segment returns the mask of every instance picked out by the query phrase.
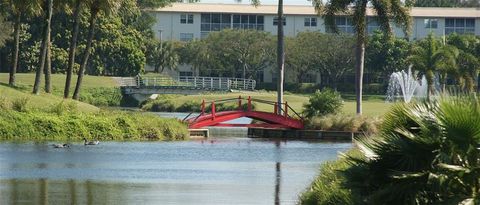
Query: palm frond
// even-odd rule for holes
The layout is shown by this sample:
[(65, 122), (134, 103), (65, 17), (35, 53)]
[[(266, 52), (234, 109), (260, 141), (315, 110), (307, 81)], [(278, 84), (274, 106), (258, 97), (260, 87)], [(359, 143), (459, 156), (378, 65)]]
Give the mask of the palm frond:
[(328, 2), (325, 6), (323, 11), (323, 15), (325, 23), (326, 29), (328, 29), (335, 33), (338, 33), (338, 29), (335, 22), (335, 16), (344, 14), (342, 15), (348, 14), (349, 10), (349, 5), (350, 5), (356, 0), (337, 0), (335, 1), (328, 1)]
[(386, 34), (384, 35), (390, 36), (392, 32), (392, 30), (390, 24), (390, 17), (389, 19), (390, 13), (390, 1), (382, 0), (371, 0), (373, 7), (377, 14), (377, 16), (375, 19), (379, 24), (381, 28), (381, 30)]

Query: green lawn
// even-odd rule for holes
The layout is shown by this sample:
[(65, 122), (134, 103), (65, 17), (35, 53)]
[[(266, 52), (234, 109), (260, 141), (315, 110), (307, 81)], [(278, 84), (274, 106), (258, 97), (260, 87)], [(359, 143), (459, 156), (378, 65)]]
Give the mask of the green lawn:
[[(29, 92), (22, 91), (15, 89), (9, 87), (4, 85), (0, 85), (0, 100), (6, 100), (10, 102), (14, 101), (18, 99), (27, 98), (28, 102), (27, 107), (35, 109), (49, 109), (63, 101), (67, 102), (71, 102), (74, 100), (65, 100), (61, 97), (56, 96), (51, 94), (45, 94), (43, 93), (39, 95), (34, 95)], [(74, 101), (77, 105), (78, 111), (89, 112), (94, 112), (100, 109), (92, 105), (76, 101)]]
[[(276, 101), (276, 92), (242, 92), (240, 93), (217, 93), (213, 94), (193, 95), (175, 96), (174, 102), (177, 106), (182, 104), (188, 101), (196, 101), (200, 102), (203, 98), (208, 101), (231, 98), (236, 98), (240, 95), (246, 98), (250, 96), (255, 99), (259, 99), (272, 101)], [(387, 112), (392, 104), (386, 103), (381, 99), (377, 98), (372, 98), (364, 101), (363, 106), (363, 111), (365, 115), (370, 116), (377, 116), (382, 115)], [(304, 95), (286, 94), (284, 100), (287, 101), (290, 106), (298, 112), (301, 112), (303, 108), (303, 104), (308, 103), (308, 96)], [(352, 115), (355, 114), (355, 108), (356, 106), (355, 101), (346, 100), (343, 109), (343, 113)], [(257, 110), (266, 111), (273, 111), (273, 106), (266, 104), (256, 103)]]
[[(85, 75), (83, 82), (83, 88), (104, 87), (114, 87), (118, 86), (116, 82), (111, 77), (97, 76), (93, 76)], [(16, 76), (16, 81), (19, 86), (25, 86), (32, 87), (34, 83), (35, 73), (17, 73)], [(66, 76), (63, 74), (52, 74), (52, 87), (63, 90)], [(0, 83), (8, 83), (8, 79), (9, 77), (8, 73), (0, 73)], [(74, 89), (78, 75), (74, 75), (72, 79), (72, 90)], [(44, 84), (44, 77), (42, 74), (42, 87)]]
[[(240, 93), (219, 93), (196, 95), (175, 96), (174, 102), (180, 105), (188, 101), (200, 101), (204, 99), (208, 101), (229, 98), (235, 98), (240, 95), (245, 97), (250, 96), (255, 99), (259, 99), (272, 101), (276, 101), (276, 92), (242, 92)], [(392, 104), (384, 103), (383, 96), (364, 96), (363, 111), (366, 116), (376, 116), (384, 114), (389, 109)], [(114, 87), (119, 86), (112, 77), (97, 76), (85, 76), (83, 86), (83, 88)], [(34, 81), (35, 73), (19, 73), (17, 76), (17, 84), (22, 92), (16, 91), (24, 95), (29, 95)], [(299, 112), (303, 109), (303, 105), (308, 101), (308, 96), (287, 93), (285, 96), (285, 101), (287, 101), (292, 108)], [(61, 74), (52, 74), (52, 84), (55, 95), (62, 95), (65, 79), (65, 75)], [(346, 95), (344, 97), (345, 101), (343, 111), (346, 114), (355, 114), (355, 103), (353, 95)], [(273, 111), (273, 106), (270, 105), (257, 103), (257, 109), (264, 111)], [(8, 73), (0, 73), (0, 85), (8, 83)], [(72, 93), (76, 82), (76, 74), (72, 80)], [(159, 74), (149, 74), (145, 76), (153, 77)], [(52, 99), (52, 101), (59, 102), (60, 98), (59, 99)], [(41, 96), (50, 96), (54, 98), (54, 96), (41, 94)], [(39, 104), (45, 104), (44, 100)], [(5, 91), (5, 86), (1, 88)], [(44, 80), (42, 75), (42, 81)]]

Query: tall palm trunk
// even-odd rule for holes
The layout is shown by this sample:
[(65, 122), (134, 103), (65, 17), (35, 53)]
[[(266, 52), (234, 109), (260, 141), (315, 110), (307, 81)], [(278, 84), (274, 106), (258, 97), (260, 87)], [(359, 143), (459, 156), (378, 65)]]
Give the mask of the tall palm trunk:
[(95, 28), (95, 24), (97, 16), (98, 11), (92, 11), (89, 22), (90, 23), (86, 49), (85, 50), (85, 55), (84, 55), (80, 69), (78, 72), (78, 76), (73, 96), (73, 99), (78, 100), (84, 74), (88, 61), (89, 56), (92, 45), (92, 43), (94, 36)]
[(365, 47), (365, 39), (361, 37), (357, 37), (356, 58), (356, 72), (355, 81), (356, 87), (355, 85), (356, 91), (356, 114), (361, 116), (362, 112), (362, 101), (363, 79), (364, 67)]
[(434, 88), (433, 84), (434, 82), (434, 75), (432, 70), (428, 70), (426, 73), (425, 78), (426, 76), (427, 84), (427, 101), (430, 101), (431, 94), (433, 94)]
[(9, 80), (9, 85), (11, 86), (15, 86), (15, 76), (18, 65), (19, 47), (20, 30), (21, 20), (21, 13), (17, 13), (15, 17), (14, 34), (14, 51), (12, 56), (12, 60), (13, 64), (11, 68), (10, 67)]
[(277, 98), (278, 110), (280, 111), (282, 110), (283, 96), (283, 92), (284, 70), (285, 57), (284, 48), (284, 41), (283, 20), (283, 0), (278, 0), (278, 15), (277, 36), (277, 63), (278, 69), (277, 90)]
[(44, 72), (45, 76), (45, 92), (47, 93), (51, 93), (51, 38), (49, 34), (48, 39), (48, 41), (46, 57), (46, 63)]
[(73, 16), (73, 30), (72, 37), (70, 40), (69, 54), (69, 58), (66, 76), (66, 79), (64, 91), (64, 98), (68, 98), (70, 93), (70, 89), (72, 76), (73, 69), (75, 62), (75, 53), (77, 45), (77, 41), (79, 30), (79, 20), (81, 9), (81, 0), (77, 0), (75, 6)]
[(53, 6), (53, 0), (45, 0), (46, 2), (46, 9), (45, 7), (46, 13), (46, 20), (44, 29), (43, 34), (43, 41), (41, 46), (40, 55), (40, 61), (39, 59), (40, 64), (36, 71), (35, 81), (33, 91), (33, 93), (38, 95), (39, 94), (41, 78), (41, 74), (44, 69), (45, 65), (47, 50), (47, 49), (49, 42), (50, 31), (52, 14)]

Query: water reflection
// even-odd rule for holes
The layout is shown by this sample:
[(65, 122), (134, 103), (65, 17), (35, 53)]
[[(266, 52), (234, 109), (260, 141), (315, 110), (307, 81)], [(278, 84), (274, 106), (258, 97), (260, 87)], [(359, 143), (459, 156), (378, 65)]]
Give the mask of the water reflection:
[(298, 194), (307, 187), (313, 177), (317, 174), (318, 166), (321, 162), (335, 158), (339, 152), (348, 149), (351, 145), (347, 143), (323, 143), (252, 140), (251, 139), (211, 139), (204, 141), (174, 142), (131, 142), (127, 143), (113, 142), (106, 142), (97, 147), (86, 147), (80, 144), (74, 144), (71, 149), (51, 149), (48, 145), (28, 143), (24, 144), (0, 143), (0, 204), (120, 204), (283, 204), (295, 204)]

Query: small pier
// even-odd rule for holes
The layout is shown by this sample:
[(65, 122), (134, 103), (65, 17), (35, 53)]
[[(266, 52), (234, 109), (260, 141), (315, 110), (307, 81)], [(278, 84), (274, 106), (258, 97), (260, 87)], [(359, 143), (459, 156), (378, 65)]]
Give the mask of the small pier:
[(190, 139), (201, 139), (208, 138), (209, 136), (209, 130), (207, 129), (189, 129), (190, 137)]
[(260, 128), (248, 128), (248, 138), (280, 138), (284, 139), (305, 140), (320, 140), (343, 141), (352, 141), (355, 137), (363, 135), (362, 133), (353, 132), (333, 131), (311, 130), (304, 130), (282, 129)]

